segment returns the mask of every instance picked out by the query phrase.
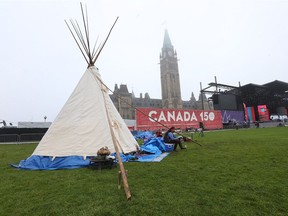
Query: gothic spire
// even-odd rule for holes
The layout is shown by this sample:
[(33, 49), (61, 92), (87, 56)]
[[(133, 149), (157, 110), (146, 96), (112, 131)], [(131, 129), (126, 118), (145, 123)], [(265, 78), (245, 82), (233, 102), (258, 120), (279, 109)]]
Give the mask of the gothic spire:
[(164, 40), (163, 44), (163, 48), (166, 48), (173, 49), (173, 47), (169, 36), (168, 31), (169, 30), (165, 29)]

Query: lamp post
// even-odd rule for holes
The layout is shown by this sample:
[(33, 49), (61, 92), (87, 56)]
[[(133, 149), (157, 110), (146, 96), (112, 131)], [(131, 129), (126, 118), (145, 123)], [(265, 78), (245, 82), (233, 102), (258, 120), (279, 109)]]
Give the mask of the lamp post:
[(203, 95), (202, 84), (200, 81), (200, 93), (202, 106), (202, 110), (204, 110), (204, 100)]

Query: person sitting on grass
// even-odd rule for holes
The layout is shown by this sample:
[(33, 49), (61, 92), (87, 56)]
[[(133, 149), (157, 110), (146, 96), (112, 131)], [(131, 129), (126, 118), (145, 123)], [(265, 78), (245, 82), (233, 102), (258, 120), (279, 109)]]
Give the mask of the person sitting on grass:
[(179, 137), (178, 139), (174, 134), (175, 130), (175, 127), (172, 127), (165, 133), (164, 138), (164, 142), (166, 143), (170, 143), (174, 144), (174, 151), (177, 151), (177, 149), (178, 143), (181, 149), (185, 149), (187, 148), (183, 146), (181, 141)]

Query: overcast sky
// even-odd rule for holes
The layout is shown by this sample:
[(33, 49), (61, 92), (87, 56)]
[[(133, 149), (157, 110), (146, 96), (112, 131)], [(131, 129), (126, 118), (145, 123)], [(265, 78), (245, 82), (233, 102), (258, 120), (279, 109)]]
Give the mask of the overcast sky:
[[(118, 15), (120, 17), (96, 64), (100, 71), (103, 80), (109, 88), (114, 89), (114, 85), (127, 84), (129, 92), (134, 92), (136, 97), (147, 92), (151, 98), (161, 99), (159, 55), (163, 44), (165, 27), (167, 29), (172, 43), (178, 54), (182, 100), (189, 100), (192, 91), (198, 100), (201, 81), (203, 89), (217, 77), (218, 83), (236, 86), (252, 83), (261, 85), (276, 80), (288, 82), (288, 1), (268, 0), (264, 1), (246, 0), (197, 0), (144, 0), (92, 0), (82, 2), (87, 5), (90, 24), (91, 40), (95, 41), (99, 36), (99, 41), (103, 41)], [(87, 65), (63, 20), (75, 19), (82, 24), (80, 6), (80, 1), (71, 0), (63, 1), (46, 1), (40, 0), (28, 1), (0, 0), (0, 24), (1, 28), (0, 41), (0, 121), (5, 120), (16, 125), (18, 121), (44, 121), (44, 116), (47, 116), (47, 121), (53, 121), (77, 84), (86, 69)]]

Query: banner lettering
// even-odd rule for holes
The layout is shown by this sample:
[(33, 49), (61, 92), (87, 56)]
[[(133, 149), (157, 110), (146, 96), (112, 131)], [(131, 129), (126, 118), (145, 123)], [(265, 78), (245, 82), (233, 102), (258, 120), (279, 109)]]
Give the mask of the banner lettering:
[(153, 130), (165, 128), (165, 126), (169, 127), (174, 126), (174, 127), (183, 129), (190, 128), (199, 128), (199, 122), (203, 122), (205, 129), (222, 129), (222, 120), (221, 111), (213, 110), (186, 110), (168, 109), (146, 108), (138, 108), (136, 111), (136, 124), (137, 130)]

